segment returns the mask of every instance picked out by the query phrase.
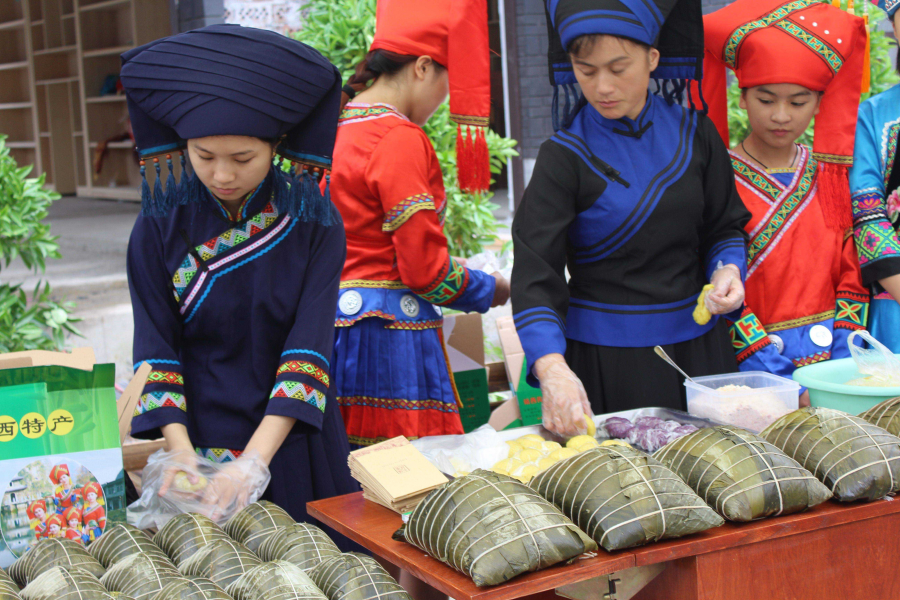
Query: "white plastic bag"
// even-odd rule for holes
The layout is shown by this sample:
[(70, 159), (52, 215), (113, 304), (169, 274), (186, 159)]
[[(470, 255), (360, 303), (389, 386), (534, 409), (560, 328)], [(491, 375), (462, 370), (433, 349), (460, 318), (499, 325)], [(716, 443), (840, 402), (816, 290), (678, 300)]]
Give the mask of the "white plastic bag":
[(511, 276), (512, 264), (512, 258), (509, 252), (505, 252), (497, 254), (490, 250), (485, 250), (466, 259), (466, 267), (470, 269), (479, 270), (489, 274), (498, 272), (508, 280)]
[(127, 522), (140, 529), (161, 528), (171, 519), (182, 513), (200, 513), (221, 525), (236, 513), (259, 498), (268, 486), (271, 476), (268, 468), (255, 452), (243, 454), (239, 460), (222, 463), (216, 463), (188, 451), (170, 451), (160, 450), (149, 457), (148, 462), (142, 473), (142, 493), (141, 498), (127, 507)]
[(495, 463), (507, 457), (510, 448), (490, 425), (484, 425), (469, 433), (464, 435), (431, 436), (418, 439), (410, 443), (443, 473), (456, 477), (466, 474), (476, 469), (490, 469)]
[[(868, 331), (853, 331), (848, 338), (848, 343), (851, 354), (857, 366), (859, 372), (864, 377), (848, 382), (849, 385), (883, 387), (900, 386), (900, 360), (886, 347), (874, 338)], [(871, 348), (864, 348), (852, 343), (857, 336), (866, 342)]]

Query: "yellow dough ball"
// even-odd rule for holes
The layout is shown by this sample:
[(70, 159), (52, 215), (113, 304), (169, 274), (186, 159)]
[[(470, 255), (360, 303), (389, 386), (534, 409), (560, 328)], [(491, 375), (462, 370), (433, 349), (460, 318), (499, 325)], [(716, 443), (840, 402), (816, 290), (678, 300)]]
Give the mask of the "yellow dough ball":
[(544, 440), (540, 435), (536, 434), (528, 434), (526, 435), (521, 437), (516, 441), (529, 440), (540, 442), (543, 442)]
[(526, 464), (521, 467), (515, 471), (512, 475), (524, 483), (526, 483), (532, 479), (536, 475), (538, 471), (537, 465), (533, 464)]
[(513, 470), (517, 469), (523, 465), (522, 461), (514, 458), (507, 458), (496, 463), (491, 470), (497, 473), (505, 475), (509, 475)]
[(700, 295), (697, 300), (697, 305), (693, 312), (693, 318), (698, 325), (706, 325), (711, 319), (711, 313), (706, 306), (705, 301), (707, 294), (715, 287), (711, 284), (708, 284), (703, 287)]
[(618, 446), (631, 448), (632, 446), (627, 442), (623, 440), (617, 439), (611, 439), (600, 443), (600, 447)]
[(180, 471), (174, 476), (172, 484), (175, 489), (181, 492), (186, 492), (193, 493), (201, 490), (206, 487), (208, 482), (206, 478), (202, 476), (198, 476), (198, 481), (192, 484), (187, 474), (183, 471)]
[(531, 448), (534, 449), (540, 449), (542, 445), (543, 441), (539, 441), (532, 439), (521, 439), (517, 441), (523, 449)]
[(553, 459), (551, 455), (547, 457), (543, 458), (538, 462), (537, 466), (539, 471), (542, 471), (552, 466), (558, 462), (558, 459)]
[(520, 451), (515, 457), (525, 463), (533, 462), (541, 459), (543, 455), (541, 451), (537, 449), (533, 448), (527, 448)]
[(578, 451), (574, 449), (570, 448), (561, 448), (551, 453), (548, 458), (553, 459), (558, 462), (572, 457), (577, 455)]
[(548, 442), (543, 442), (541, 449), (546, 455), (552, 452), (561, 448), (562, 447), (559, 443), (551, 441), (546, 441)]
[(578, 448), (583, 445), (589, 443), (593, 443), (596, 441), (592, 436), (584, 435), (580, 435), (574, 437), (567, 441), (566, 446), (568, 448)]
[(596, 427), (592, 419), (588, 415), (584, 415), (584, 419), (587, 429), (587, 435), (594, 439), (596, 433)]
[(517, 454), (517, 453), (523, 449), (521, 445), (517, 441), (507, 441), (506, 443), (509, 447), (508, 457), (511, 458)]

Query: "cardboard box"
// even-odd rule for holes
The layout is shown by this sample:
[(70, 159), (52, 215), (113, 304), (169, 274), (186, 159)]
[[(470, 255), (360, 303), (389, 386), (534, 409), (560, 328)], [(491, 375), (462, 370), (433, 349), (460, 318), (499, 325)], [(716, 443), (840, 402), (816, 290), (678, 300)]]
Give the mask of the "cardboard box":
[(0, 516), (0, 567), (6, 567), (41, 537), (59, 536), (90, 543), (115, 523), (125, 521), (125, 484), (114, 383), (115, 369), (113, 364), (96, 365), (90, 348), (69, 353), (32, 352), (0, 355)]
[(488, 422), (491, 415), (489, 401), (487, 371), (485, 361), (483, 328), (481, 314), (459, 314), (449, 315), (444, 318), (443, 333), (450, 366), (461, 403), (460, 414), (465, 432), (469, 432)]
[(509, 428), (539, 424), (542, 422), (541, 413), (541, 398), (540, 390), (527, 384), (525, 367), (526, 363), (526, 357), (514, 324), (513, 317), (501, 317), (496, 320), (501, 347), (504, 353), (504, 362), (510, 384), (510, 388), (514, 393), (514, 397), (496, 409), (488, 422), (498, 431)]

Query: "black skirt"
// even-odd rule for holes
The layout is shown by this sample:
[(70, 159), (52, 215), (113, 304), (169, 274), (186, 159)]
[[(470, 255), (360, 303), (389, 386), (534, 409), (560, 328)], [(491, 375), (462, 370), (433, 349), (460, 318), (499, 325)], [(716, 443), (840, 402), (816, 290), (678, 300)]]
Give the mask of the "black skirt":
[[(652, 347), (631, 348), (602, 346), (567, 340), (566, 361), (583, 383), (594, 413), (599, 414), (649, 407), (661, 407), (686, 411), (686, 391), (683, 377), (656, 355)], [(704, 335), (693, 340), (662, 346), (671, 358), (691, 377), (738, 372), (737, 364), (725, 321), (719, 318), (718, 324)]]

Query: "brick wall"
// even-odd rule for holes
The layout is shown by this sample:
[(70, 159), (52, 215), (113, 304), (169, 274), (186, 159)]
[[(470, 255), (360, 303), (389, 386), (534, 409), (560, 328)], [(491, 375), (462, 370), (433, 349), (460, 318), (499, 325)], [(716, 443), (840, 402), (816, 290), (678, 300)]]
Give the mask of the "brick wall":
[[(544, 4), (544, 0), (506, 0), (515, 2), (518, 45), (519, 90), (510, 93), (520, 93), (522, 120), (522, 132), (520, 139), (524, 173), (526, 184), (529, 179), (538, 150), (542, 142), (553, 134), (551, 116), (552, 91), (547, 70), (547, 35)], [(731, 0), (703, 0), (704, 12), (710, 12), (729, 4)]]

